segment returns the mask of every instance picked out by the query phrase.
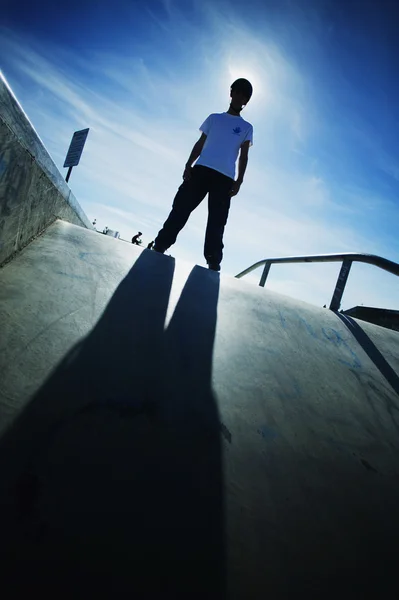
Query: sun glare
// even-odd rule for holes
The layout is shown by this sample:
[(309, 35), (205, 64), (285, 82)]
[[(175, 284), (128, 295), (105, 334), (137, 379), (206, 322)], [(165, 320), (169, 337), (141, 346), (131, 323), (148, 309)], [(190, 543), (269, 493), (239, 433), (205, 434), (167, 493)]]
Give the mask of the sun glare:
[(248, 79), (251, 83), (253, 87), (253, 96), (251, 99), (251, 107), (258, 104), (259, 100), (265, 95), (265, 86), (260, 77), (253, 68), (252, 69), (244, 64), (240, 65), (235, 65), (233, 66), (229, 65), (227, 70), (228, 74), (228, 85), (231, 85), (236, 79), (243, 78)]

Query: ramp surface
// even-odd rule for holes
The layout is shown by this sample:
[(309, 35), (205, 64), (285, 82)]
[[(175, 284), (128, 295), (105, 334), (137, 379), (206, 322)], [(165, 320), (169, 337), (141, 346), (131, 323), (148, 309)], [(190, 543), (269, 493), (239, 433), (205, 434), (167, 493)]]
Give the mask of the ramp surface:
[(281, 599), (297, 595), (358, 598), (375, 591), (382, 598), (397, 594), (396, 557), (399, 528), (399, 397), (399, 334), (302, 303), (208, 270), (179, 263), (173, 259), (58, 221), (0, 271), (1, 350), (0, 541), (5, 580), (12, 581), (13, 589), (48, 594), (153, 597), (154, 593), (179, 598)]

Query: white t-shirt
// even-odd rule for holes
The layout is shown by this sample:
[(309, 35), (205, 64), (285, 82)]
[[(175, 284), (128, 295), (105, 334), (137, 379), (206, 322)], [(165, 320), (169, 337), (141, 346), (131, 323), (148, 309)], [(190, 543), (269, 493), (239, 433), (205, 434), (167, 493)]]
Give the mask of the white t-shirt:
[(253, 143), (253, 127), (250, 123), (245, 121), (241, 116), (235, 116), (225, 112), (212, 114), (204, 121), (199, 130), (207, 135), (205, 143), (200, 156), (195, 164), (209, 167), (235, 180), (236, 162), (241, 145), (246, 141), (250, 141), (251, 146)]

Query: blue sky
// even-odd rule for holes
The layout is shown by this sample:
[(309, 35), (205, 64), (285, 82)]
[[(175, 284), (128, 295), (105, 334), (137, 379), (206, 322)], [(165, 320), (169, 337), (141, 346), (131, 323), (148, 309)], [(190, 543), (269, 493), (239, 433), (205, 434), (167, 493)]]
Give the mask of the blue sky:
[[(73, 171), (69, 185), (88, 216), (99, 225), (119, 230), (126, 239), (141, 229), (145, 243), (153, 239), (168, 214), (188, 156), (199, 134), (198, 128), (209, 113), (228, 110), (230, 83), (241, 75), (253, 82), (254, 95), (242, 115), (254, 125), (254, 145), (250, 151), (247, 174), (239, 195), (233, 199), (225, 236), (224, 273), (234, 274), (265, 257), (315, 253), (353, 251), (374, 253), (399, 262), (399, 151), (399, 46), (397, 26), (399, 11), (389, 0), (377, 4), (368, 0), (275, 0), (238, 2), (197, 0), (103, 1), (38, 2), (30, 7), (18, 0), (3, 2), (0, 36), (1, 69), (61, 172), (72, 133), (78, 129), (91, 127), (80, 165)], [(269, 288), (320, 305), (329, 303), (339, 265), (306, 265), (272, 267)], [(398, 278), (366, 265), (354, 265), (342, 307), (360, 304), (399, 308)], [(207, 202), (196, 211), (170, 251), (177, 258), (204, 265), (202, 254)]]

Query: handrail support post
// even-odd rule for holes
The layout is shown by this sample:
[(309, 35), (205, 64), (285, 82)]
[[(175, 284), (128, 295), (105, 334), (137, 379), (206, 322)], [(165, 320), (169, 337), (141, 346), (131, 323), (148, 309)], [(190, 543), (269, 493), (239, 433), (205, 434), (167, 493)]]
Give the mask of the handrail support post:
[(268, 276), (271, 265), (271, 261), (266, 261), (262, 274), (259, 284), (259, 286), (264, 287)]
[(347, 281), (352, 263), (352, 261), (348, 259), (344, 259), (342, 264), (335, 288), (330, 305), (330, 310), (334, 311), (338, 311), (340, 307), (343, 294)]

